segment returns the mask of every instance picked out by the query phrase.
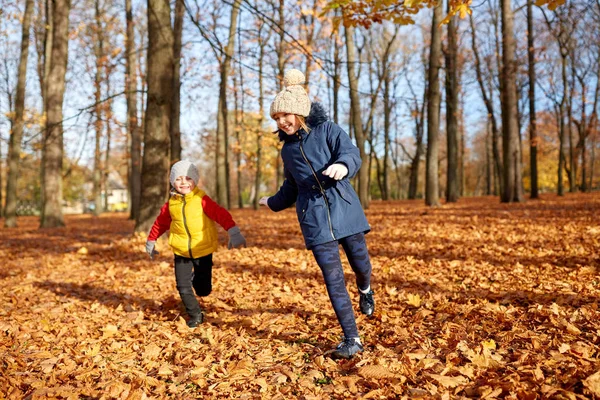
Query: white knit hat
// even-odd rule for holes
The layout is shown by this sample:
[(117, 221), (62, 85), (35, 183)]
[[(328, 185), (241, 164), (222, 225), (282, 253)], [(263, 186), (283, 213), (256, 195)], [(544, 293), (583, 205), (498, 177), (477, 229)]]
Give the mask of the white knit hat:
[(197, 168), (194, 164), (189, 161), (185, 160), (181, 160), (176, 163), (171, 167), (170, 178), (170, 182), (173, 187), (174, 183), (177, 177), (182, 176), (186, 176), (191, 178), (197, 186), (199, 179), (199, 172)]
[(303, 86), (305, 81), (305, 77), (303, 73), (296, 69), (287, 70), (284, 76), (284, 89), (278, 93), (271, 105), (270, 112), (271, 117), (273, 118), (274, 114), (281, 112), (299, 115), (306, 117), (309, 115), (311, 107), (311, 103)]

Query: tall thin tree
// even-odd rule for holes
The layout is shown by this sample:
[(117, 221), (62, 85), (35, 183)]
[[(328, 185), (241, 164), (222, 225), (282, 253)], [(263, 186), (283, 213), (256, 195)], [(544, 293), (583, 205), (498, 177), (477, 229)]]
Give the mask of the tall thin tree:
[(182, 47), (183, 20), (185, 9), (184, 0), (175, 0), (175, 7), (174, 26), (173, 31), (174, 35), (173, 66), (174, 70), (173, 75), (173, 92), (171, 106), (171, 123), (170, 128), (171, 148), (170, 155), (171, 163), (180, 160), (182, 151), (180, 125), (181, 93), (181, 69)]
[(17, 185), (19, 161), (22, 147), (22, 142), (24, 123), (25, 95), (30, 32), (31, 22), (34, 6), (33, 0), (25, 0), (25, 8), (23, 16), (21, 42), (20, 58), (18, 71), (15, 102), (15, 114), (9, 141), (8, 156), (8, 163), (5, 214), (4, 227), (16, 227), (17, 205)]
[(231, 13), (228, 38), (226, 46), (220, 60), (220, 80), (219, 97), (217, 121), (217, 138), (216, 161), (216, 187), (217, 201), (226, 208), (230, 207), (229, 173), (228, 140), (229, 133), (228, 124), (227, 85), (231, 60), (234, 50), (238, 16), (240, 8), (240, 0), (234, 0)]
[(47, 125), (43, 135), (42, 150), (42, 187), (43, 197), (40, 224), (41, 228), (64, 226), (64, 220), (62, 210), (63, 191), (62, 180), (63, 152), (63, 103), (65, 87), (65, 79), (68, 57), (68, 39), (69, 16), (71, 5), (70, 0), (53, 0), (52, 5), (53, 27), (52, 49), (50, 59), (50, 66), (47, 84)]
[(126, 26), (126, 49), (125, 80), (125, 90), (127, 109), (127, 130), (128, 134), (130, 155), (129, 160), (129, 174), (128, 174), (130, 205), (130, 219), (137, 220), (139, 213), (141, 189), (141, 132), (138, 123), (137, 78), (137, 59), (135, 47), (135, 37), (132, 4), (132, 0), (125, 0)]
[(504, 190), (501, 196), (501, 202), (519, 202), (523, 200), (521, 162), (519, 140), (520, 135), (518, 126), (517, 93), (517, 68), (515, 54), (514, 16), (510, 0), (501, 0), (502, 40), (502, 59), (501, 82), (500, 86), (502, 109), (503, 156), (504, 170)]
[[(459, 158), (459, 142), (458, 117), (459, 102), (458, 101), (458, 67), (457, 63), (458, 49), (457, 38), (456, 17), (452, 17), (447, 24), (447, 38), (448, 42), (445, 54), (446, 64), (446, 108), (447, 162), (447, 173), (446, 196), (447, 202), (457, 202), (460, 195)], [(450, 6), (448, 3), (448, 9), (450, 12)]]
[(438, 0), (433, 12), (431, 28), (431, 41), (428, 74), (428, 94), (427, 117), (427, 142), (425, 203), (429, 206), (439, 206), (439, 179), (438, 170), (440, 101), (441, 95), (439, 85), (439, 77), (441, 50), (441, 32), (440, 23), (442, 20), (442, 1)]
[(93, 170), (93, 191), (94, 207), (93, 213), (96, 217), (103, 211), (102, 196), (102, 180), (103, 168), (101, 158), (102, 149), (101, 148), (104, 124), (103, 116), (104, 106), (101, 101), (102, 95), (102, 84), (104, 80), (103, 72), (105, 60), (104, 35), (102, 21), (102, 12), (99, 0), (94, 0), (95, 18), (95, 23), (92, 27), (92, 36), (94, 44), (95, 60), (96, 66), (94, 84), (95, 88), (94, 93), (95, 103), (94, 107), (95, 121), (94, 125), (95, 129), (94, 163)]
[(537, 145), (538, 143), (536, 121), (536, 109), (535, 88), (536, 84), (535, 57), (533, 17), (533, 0), (527, 0), (527, 35), (528, 51), (529, 103), (529, 119), (530, 153), (530, 163), (531, 189), (530, 198), (535, 199), (539, 198), (538, 184), (537, 155)]
[(365, 149), (366, 135), (363, 130), (361, 114), (361, 110), (358, 92), (358, 79), (355, 67), (359, 60), (356, 54), (356, 49), (354, 39), (354, 28), (348, 25), (345, 29), (345, 35), (347, 55), (347, 71), (349, 83), (352, 114), (351, 119), (352, 126), (355, 136), (357, 146), (359, 150), (362, 161), (362, 165), (358, 175), (358, 197), (364, 209), (368, 208), (369, 204), (369, 189), (368, 185), (369, 177), (369, 155)]
[(147, 105), (144, 126), (144, 148), (141, 181), (141, 196), (140, 213), (136, 223), (135, 232), (148, 232), (160, 208), (167, 197), (170, 143), (170, 126), (173, 74), (173, 32), (171, 26), (171, 12), (169, 0), (148, 0), (148, 27), (147, 80), (148, 84)]

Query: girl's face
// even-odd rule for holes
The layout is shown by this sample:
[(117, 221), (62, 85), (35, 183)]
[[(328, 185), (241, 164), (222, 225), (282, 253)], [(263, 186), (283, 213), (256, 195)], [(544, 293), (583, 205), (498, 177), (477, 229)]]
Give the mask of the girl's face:
[(193, 179), (187, 176), (180, 176), (175, 179), (174, 183), (174, 187), (177, 192), (184, 195), (193, 191), (196, 186), (196, 185)]
[(292, 114), (280, 112), (273, 115), (273, 119), (277, 122), (277, 127), (283, 131), (288, 135), (292, 135), (296, 133), (301, 127), (299, 119), (297, 118), (295, 114)]

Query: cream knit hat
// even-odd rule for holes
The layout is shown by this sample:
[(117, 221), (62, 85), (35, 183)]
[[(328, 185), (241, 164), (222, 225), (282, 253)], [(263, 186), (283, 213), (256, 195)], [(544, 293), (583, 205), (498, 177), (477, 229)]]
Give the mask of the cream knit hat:
[(270, 114), (272, 118), (274, 114), (281, 112), (299, 115), (306, 117), (309, 115), (311, 107), (311, 103), (303, 86), (305, 79), (304, 73), (296, 69), (292, 69), (285, 72), (284, 79), (284, 89), (276, 95), (270, 109)]
[(189, 161), (185, 160), (181, 160), (174, 164), (171, 169), (170, 176), (170, 182), (173, 187), (174, 183), (177, 177), (182, 176), (187, 176), (191, 178), (197, 186), (199, 179), (199, 172), (197, 168), (194, 164)]

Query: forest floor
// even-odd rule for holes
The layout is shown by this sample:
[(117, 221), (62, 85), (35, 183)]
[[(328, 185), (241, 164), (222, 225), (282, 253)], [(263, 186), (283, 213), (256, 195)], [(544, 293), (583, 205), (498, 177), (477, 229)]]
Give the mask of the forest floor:
[(200, 301), (207, 313), (206, 322), (194, 330), (187, 328), (175, 284), (172, 255), (164, 240), (157, 244), (161, 253), (152, 262), (144, 251), (144, 237), (132, 236), (133, 224), (125, 214), (67, 216), (64, 229), (38, 229), (38, 218), (19, 217), (19, 228), (0, 229), (0, 398), (136, 399), (155, 398), (327, 399), (332, 398), (439, 398), (584, 399), (600, 395), (600, 193), (548, 196), (518, 204), (500, 204), (498, 198), (468, 198), (432, 210), (419, 201), (373, 202), (366, 214), (373, 230), (366, 236), (372, 260), (377, 313), (369, 319), (358, 313), (358, 295), (351, 270), (344, 258), (346, 277), (365, 351), (351, 360), (333, 361), (326, 353), (340, 341), (341, 332), (326, 293), (320, 271), (309, 251), (305, 250), (294, 209), (272, 214), (267, 209), (231, 211), (248, 241), (247, 249), (226, 250), (226, 233), (219, 228), (222, 247), (214, 254), (213, 293)]

